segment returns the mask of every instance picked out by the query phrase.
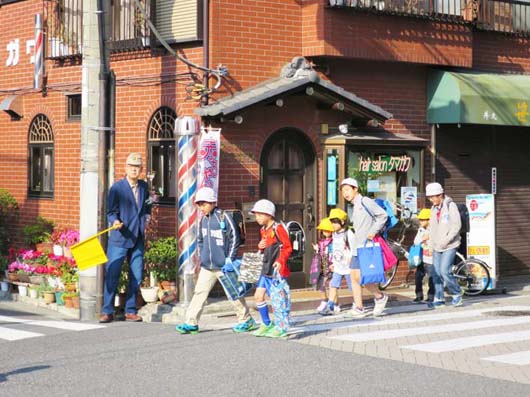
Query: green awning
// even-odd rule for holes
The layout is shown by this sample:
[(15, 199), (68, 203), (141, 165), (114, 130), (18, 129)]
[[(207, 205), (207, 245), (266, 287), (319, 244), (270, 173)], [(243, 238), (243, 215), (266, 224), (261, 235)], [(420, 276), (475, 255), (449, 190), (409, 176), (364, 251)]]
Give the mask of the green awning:
[(428, 94), (427, 121), (431, 124), (475, 124), (521, 126), (530, 126), (530, 75), (509, 75), (478, 73), (460, 73), (437, 70), (430, 70), (428, 78)]

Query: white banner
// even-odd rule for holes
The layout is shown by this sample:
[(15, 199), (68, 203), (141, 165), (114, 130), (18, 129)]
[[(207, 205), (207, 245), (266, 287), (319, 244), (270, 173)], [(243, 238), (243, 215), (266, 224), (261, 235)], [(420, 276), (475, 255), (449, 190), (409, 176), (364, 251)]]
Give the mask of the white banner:
[(211, 187), (216, 193), (218, 192), (219, 176), (220, 148), (221, 129), (219, 128), (202, 127), (199, 144), (198, 163), (198, 184), (197, 189), (204, 187)]
[(495, 227), (495, 206), (493, 194), (473, 194), (466, 196), (466, 203), (469, 213), (470, 229), (467, 239), (467, 256), (476, 258), (485, 261), (490, 267), (491, 284), (487, 289), (496, 288), (496, 277), (497, 272), (496, 265), (496, 250)]

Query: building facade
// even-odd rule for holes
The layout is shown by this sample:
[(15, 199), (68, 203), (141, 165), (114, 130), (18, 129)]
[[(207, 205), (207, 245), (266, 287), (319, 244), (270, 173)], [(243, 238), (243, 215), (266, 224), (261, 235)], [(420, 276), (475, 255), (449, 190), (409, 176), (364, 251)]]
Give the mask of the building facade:
[[(131, 1), (112, 1), (111, 67), (115, 74), (113, 178), (120, 178), (127, 153), (134, 150), (146, 154), (148, 172), (162, 193), (156, 216), (159, 234), (173, 234), (175, 229), (175, 139), (172, 128), (176, 117), (195, 114), (206, 125), (222, 128), (219, 194), (221, 207), (246, 209), (259, 198), (266, 197), (277, 203), (280, 219), (301, 221), (306, 231), (307, 247), (316, 239), (315, 223), (334, 206), (345, 206), (338, 190), (338, 181), (345, 176), (357, 177), (368, 194), (399, 202), (415, 187), (418, 207), (426, 205), (423, 190), (426, 183), (437, 179), (457, 202), (464, 202), (466, 193), (491, 193), (491, 168), (497, 168), (497, 246), (499, 275), (527, 273), (530, 265), (530, 250), (525, 242), (530, 236), (530, 227), (523, 215), (530, 205), (524, 199), (530, 191), (530, 178), (524, 174), (530, 162), (525, 154), (530, 117), (525, 89), (530, 69), (529, 33), (530, 3), (510, 1), (419, 0), (415, 1), (269, 0), (255, 2), (208, 0), (142, 1), (163, 38), (190, 61), (201, 65), (208, 54), (209, 67), (223, 71), (222, 85), (201, 104), (196, 94), (202, 87), (202, 73), (165, 52)], [(80, 0), (28, 1), (0, 1), (0, 34), (5, 61), (0, 63), (0, 130), (4, 139), (0, 159), (0, 186), (12, 192), (22, 208), (20, 226), (41, 215), (65, 226), (79, 226), (80, 117), (81, 69)], [(46, 29), (45, 91), (33, 89), (34, 15), (42, 12)], [(305, 260), (294, 264), (293, 284), (304, 286), (311, 253), (309, 248)], [(257, 226), (250, 221), (247, 225), (247, 246), (249, 250), (257, 244)]]

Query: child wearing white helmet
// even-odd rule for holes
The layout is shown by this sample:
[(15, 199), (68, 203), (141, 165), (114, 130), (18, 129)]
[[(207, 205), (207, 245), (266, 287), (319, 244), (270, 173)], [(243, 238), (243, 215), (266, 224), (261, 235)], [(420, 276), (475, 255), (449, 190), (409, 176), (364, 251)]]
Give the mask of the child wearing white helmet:
[[(208, 187), (201, 187), (195, 195), (195, 203), (203, 215), (200, 221), (199, 231), (197, 240), (201, 267), (199, 273), (193, 296), (186, 312), (186, 322), (176, 326), (176, 331), (182, 334), (195, 334), (199, 332), (198, 322), (207, 298), (219, 277), (224, 273), (234, 271), (233, 262), (236, 258), (240, 242), (239, 231), (232, 217), (217, 207), (217, 196), (214, 190)], [(239, 322), (233, 327), (233, 331), (239, 333), (252, 331), (258, 327), (251, 316), (244, 297), (231, 301), (238, 316)]]
[(258, 245), (259, 250), (263, 253), (263, 264), (262, 273), (256, 285), (255, 298), (256, 304), (262, 320), (260, 328), (254, 332), (254, 336), (263, 337), (261, 336), (276, 338), (286, 336), (286, 332), (272, 322), (269, 315), (267, 302), (265, 300), (265, 293), (270, 297), (270, 290), (273, 280), (273, 275), (276, 268), (281, 277), (285, 278), (290, 275), (290, 271), (287, 265), (287, 261), (292, 251), (292, 246), (287, 230), (282, 224), (275, 221), (275, 206), (270, 200), (262, 199), (255, 203), (251, 211), (255, 215), (257, 223), (261, 226), (260, 231), (260, 241)]
[(430, 226), (430, 246), (433, 252), (433, 263), (434, 267), (433, 278), (435, 289), (435, 294), (434, 301), (429, 303), (429, 307), (436, 308), (445, 304), (444, 283), (452, 297), (452, 306), (458, 306), (462, 305), (462, 290), (452, 273), (452, 267), (461, 239), (460, 235), (461, 223), (461, 217), (457, 206), (452, 199), (444, 193), (444, 189), (439, 182), (429, 183), (426, 187), (426, 196), (432, 203), (429, 226)]

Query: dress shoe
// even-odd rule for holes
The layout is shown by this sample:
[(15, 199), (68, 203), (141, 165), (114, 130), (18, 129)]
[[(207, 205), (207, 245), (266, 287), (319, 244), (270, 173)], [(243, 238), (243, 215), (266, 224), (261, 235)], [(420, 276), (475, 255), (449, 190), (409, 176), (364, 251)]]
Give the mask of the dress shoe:
[(134, 313), (129, 313), (125, 314), (125, 319), (126, 321), (137, 322), (142, 322), (142, 317)]
[(109, 323), (113, 321), (113, 315), (111, 314), (102, 314), (100, 317), (99, 322), (102, 323)]

